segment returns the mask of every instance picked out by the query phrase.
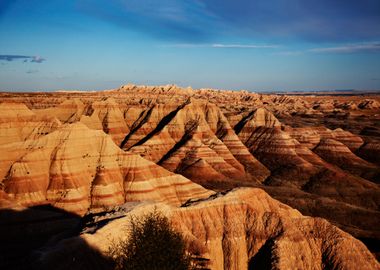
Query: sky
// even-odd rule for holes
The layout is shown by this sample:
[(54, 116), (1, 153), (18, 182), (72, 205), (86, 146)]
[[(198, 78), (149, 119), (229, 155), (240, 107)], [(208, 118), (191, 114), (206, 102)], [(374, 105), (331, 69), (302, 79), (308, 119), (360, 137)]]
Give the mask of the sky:
[(111, 89), (127, 83), (153, 85), (176, 84), (180, 86), (198, 88), (241, 89), (253, 91), (329, 90), (338, 89), (380, 90), (380, 0), (374, 0), (160, 0), (12, 0), (0, 0), (0, 91), (46, 91), (67, 89), (78, 90), (92, 90)]

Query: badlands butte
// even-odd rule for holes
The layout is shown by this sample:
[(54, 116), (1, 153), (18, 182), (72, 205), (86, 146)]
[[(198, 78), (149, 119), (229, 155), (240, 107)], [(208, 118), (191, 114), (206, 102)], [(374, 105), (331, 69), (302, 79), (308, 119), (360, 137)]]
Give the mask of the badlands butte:
[(209, 269), (379, 269), (380, 239), (380, 94), (280, 95), (206, 89), (196, 90), (174, 86), (144, 86), (126, 85), (117, 89), (101, 91), (62, 91), (47, 93), (0, 93), (0, 269), (107, 269), (106, 252), (111, 244), (127, 237), (125, 229), (132, 217), (137, 217), (156, 209), (166, 215), (200, 257), (207, 260)]

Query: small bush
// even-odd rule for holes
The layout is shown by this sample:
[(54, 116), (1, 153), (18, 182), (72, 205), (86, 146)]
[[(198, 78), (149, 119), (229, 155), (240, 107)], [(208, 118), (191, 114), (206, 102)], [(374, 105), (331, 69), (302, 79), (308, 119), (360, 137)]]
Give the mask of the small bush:
[(186, 251), (186, 243), (180, 234), (173, 229), (168, 219), (160, 214), (156, 210), (140, 219), (133, 218), (131, 222), (130, 233), (129, 239), (121, 242), (111, 247), (109, 254), (115, 263), (115, 269), (119, 270), (123, 269), (144, 270), (184, 270), (193, 269), (190, 257)]

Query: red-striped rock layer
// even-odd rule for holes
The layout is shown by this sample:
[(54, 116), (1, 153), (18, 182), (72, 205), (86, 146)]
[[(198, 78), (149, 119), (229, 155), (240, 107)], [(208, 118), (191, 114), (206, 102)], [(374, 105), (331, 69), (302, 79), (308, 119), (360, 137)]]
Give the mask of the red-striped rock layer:
[(34, 112), (27, 108), (24, 104), (20, 103), (9, 103), (5, 102), (0, 104), (0, 145), (5, 145), (10, 143), (23, 141), (29, 139), (35, 139), (47, 134), (57, 129), (61, 124), (59, 120), (49, 115), (38, 116)]
[(201, 102), (191, 99), (176, 107), (172, 105), (155, 105), (146, 112), (140, 121), (126, 138), (123, 144), (124, 149), (127, 149), (161, 165), (169, 170), (180, 173), (197, 182), (204, 184), (208, 182), (218, 182), (222, 183), (228, 180), (252, 180), (260, 182), (268, 176), (268, 170), (252, 156), (233, 131), (225, 117), (216, 106), (205, 102)]
[[(245, 128), (243, 120), (235, 126), (235, 130), (242, 132), (237, 134), (254, 156), (258, 158), (271, 172), (270, 177), (264, 182), (268, 185), (285, 186), (301, 189), (311, 193), (341, 201), (377, 210), (380, 202), (379, 199), (380, 190), (378, 186), (360, 177), (351, 174), (338, 167), (331, 164), (322, 159), (308, 148), (297, 141), (279, 127), (268, 127), (262, 126)], [(356, 160), (364, 161), (357, 157), (344, 145), (338, 142), (345, 149), (338, 155), (344, 155), (348, 154), (354, 156)], [(318, 133), (324, 136), (333, 135), (331, 131), (322, 127), (316, 129)], [(376, 168), (372, 167), (370, 178), (377, 177)], [(242, 127), (236, 128), (242, 123)], [(366, 200), (362, 199), (365, 195)]]
[(351, 132), (343, 130), (344, 129), (339, 128), (332, 131), (336, 141), (337, 140), (345, 145), (353, 152), (360, 148), (363, 144), (364, 142), (362, 138), (360, 136), (352, 134)]
[(39, 115), (52, 115), (58, 118), (63, 123), (74, 123), (79, 121), (87, 125), (89, 128), (97, 130), (103, 130), (112, 137), (115, 143), (119, 145), (129, 131), (127, 124), (124, 118), (124, 113), (121, 106), (112, 98), (106, 98), (100, 101), (94, 101), (89, 104), (85, 104), (82, 100), (75, 98), (65, 101), (57, 106), (44, 109), (34, 110)]
[(6, 145), (1, 147), (0, 177), (3, 191), (12, 199), (23, 205), (35, 205), (49, 203), (59, 208), (82, 214), (90, 208), (100, 208), (117, 205), (126, 201), (147, 200), (163, 201), (175, 205), (179, 205), (190, 198), (207, 195), (211, 193), (180, 175), (174, 174), (153, 163), (146, 160), (137, 155), (122, 151), (116, 146), (109, 136), (102, 131), (89, 130), (85, 125), (77, 123), (64, 126), (60, 129), (36, 140), (28, 140), (19, 144)]
[(350, 132), (344, 130), (340, 128), (333, 130), (323, 127), (298, 127), (294, 128), (286, 126), (284, 130), (292, 137), (302, 144), (310, 149), (312, 149), (319, 143), (321, 139), (333, 139), (338, 141), (342, 143), (348, 147), (353, 152), (357, 150), (364, 143), (361, 137)]
[(353, 174), (361, 176), (367, 179), (372, 179), (376, 180), (380, 175), (380, 168), (377, 166), (369, 162), (364, 160), (352, 153), (348, 147), (342, 143), (338, 141), (331, 139), (325, 139), (327, 140), (322, 140), (314, 150), (314, 152), (328, 162), (334, 164), (343, 169), (352, 173)]
[(321, 137), (317, 131), (313, 130), (313, 128), (306, 127), (296, 128), (286, 127), (285, 130), (291, 137), (295, 139), (304, 146), (310, 149), (313, 149), (320, 141)]
[[(322, 219), (303, 216), (297, 211), (273, 199), (260, 189), (237, 189), (224, 196), (191, 204), (185, 207), (175, 208), (162, 205), (141, 205), (136, 207), (123, 218), (111, 221), (92, 234), (83, 234), (79, 237), (66, 241), (66, 245), (61, 245), (60, 252), (68, 255), (61, 258), (67, 258), (76, 250), (75, 244), (85, 240), (90, 246), (95, 247), (102, 252), (106, 252), (110, 245), (127, 237), (124, 227), (129, 223), (132, 216), (139, 217), (156, 209), (170, 218), (174, 227), (183, 234), (194, 251), (198, 251), (201, 258), (209, 259), (207, 267), (211, 269), (228, 269), (235, 270), (256, 268), (263, 269), (269, 268), (282, 269), (323, 269), (327, 266), (332, 269), (380, 269), (379, 264), (374, 257), (361, 242)], [(55, 262), (59, 266), (63, 263), (63, 267), (69, 267), (71, 262)], [(47, 253), (43, 258), (48, 261), (51, 254)]]

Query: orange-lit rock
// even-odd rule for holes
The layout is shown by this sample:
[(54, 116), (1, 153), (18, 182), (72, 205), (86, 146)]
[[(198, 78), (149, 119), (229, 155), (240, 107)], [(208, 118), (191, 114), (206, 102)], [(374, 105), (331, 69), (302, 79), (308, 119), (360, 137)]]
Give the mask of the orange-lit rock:
[(81, 214), (92, 208), (100, 208), (120, 204), (126, 201), (145, 200), (164, 201), (178, 206), (189, 198), (208, 195), (209, 191), (193, 183), (182, 176), (171, 173), (161, 167), (134, 154), (124, 152), (117, 147), (108, 135), (101, 131), (92, 131), (82, 124), (78, 123), (65, 125), (58, 130), (36, 140), (27, 140), (17, 144), (1, 146), (0, 150), (5, 155), (1, 155), (0, 175), (5, 193), (12, 199), (23, 205), (34, 205), (50, 203), (56, 207)]

